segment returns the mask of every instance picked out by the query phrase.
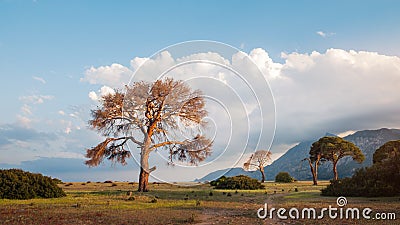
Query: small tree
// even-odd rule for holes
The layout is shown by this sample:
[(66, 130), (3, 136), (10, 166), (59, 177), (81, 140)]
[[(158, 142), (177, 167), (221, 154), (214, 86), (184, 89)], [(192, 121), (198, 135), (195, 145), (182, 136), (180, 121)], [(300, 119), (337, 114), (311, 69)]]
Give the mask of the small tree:
[(334, 180), (338, 180), (337, 164), (340, 159), (346, 156), (350, 156), (356, 161), (360, 163), (364, 161), (365, 157), (361, 150), (356, 146), (352, 143), (345, 140), (339, 137), (323, 137), (313, 144), (312, 150), (321, 155), (321, 159), (324, 159), (333, 163)]
[(264, 168), (271, 159), (272, 152), (265, 150), (259, 150), (252, 154), (245, 164), (244, 165), (243, 168), (247, 171), (253, 171), (258, 170), (261, 172), (262, 178), (261, 182), (264, 182), (265, 180), (265, 175)]
[(294, 181), (293, 176), (292, 178), (288, 172), (280, 172), (276, 175), (275, 180), (275, 182), (290, 183)]
[(131, 157), (131, 152), (127, 147), (127, 142), (130, 141), (137, 145), (140, 153), (140, 170), (138, 191), (148, 191), (148, 181), (149, 175), (156, 167), (149, 168), (149, 154), (157, 149), (162, 148), (169, 150), (171, 164), (174, 158), (194, 164), (203, 160), (211, 154), (212, 141), (200, 134), (200, 128), (205, 126), (204, 118), (207, 114), (205, 103), (200, 90), (193, 91), (182, 81), (178, 81), (168, 78), (163, 80), (158, 80), (153, 83), (143, 82), (136, 82), (130, 86), (126, 86), (126, 92), (122, 93), (118, 90), (113, 94), (103, 96), (100, 107), (92, 112), (92, 118), (89, 122), (90, 127), (105, 136), (105, 140), (94, 147), (87, 150), (86, 158), (90, 158), (85, 163), (90, 166), (98, 166), (105, 158), (125, 165), (127, 158)]

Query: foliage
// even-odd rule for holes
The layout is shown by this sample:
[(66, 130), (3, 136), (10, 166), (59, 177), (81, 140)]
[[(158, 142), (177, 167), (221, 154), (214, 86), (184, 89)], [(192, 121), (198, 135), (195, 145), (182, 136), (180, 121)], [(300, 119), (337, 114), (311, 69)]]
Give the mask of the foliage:
[(50, 177), (44, 176), (40, 174), (35, 174), (17, 169), (11, 169), (7, 170), (0, 170), (0, 198), (13, 199), (21, 199), (44, 198), (54, 198), (66, 196), (64, 192)]
[(261, 182), (264, 182), (265, 180), (265, 176), (264, 169), (265, 165), (266, 167), (269, 160), (270, 162), (272, 153), (270, 151), (264, 150), (259, 150), (250, 156), (250, 158), (244, 164), (243, 166), (244, 170), (249, 171), (259, 170), (261, 172), (262, 178)]
[(57, 178), (52, 178), (53, 182), (56, 184), (63, 184), (62, 180), (61, 180)]
[(396, 140), (398, 141), (390, 141), (381, 146), (379, 149), (377, 149), (373, 155), (373, 164), (378, 163), (400, 155), (400, 140)]
[(228, 177), (223, 176), (216, 180), (211, 182), (211, 186), (215, 186), (216, 189), (234, 189), (232, 190), (238, 189), (251, 190), (262, 189), (265, 187), (258, 180), (244, 175), (238, 175), (240, 176)]
[(221, 182), (222, 183), (223, 183), (225, 182), (227, 178), (224, 176), (222, 176), (216, 180), (210, 182), (210, 185), (213, 186), (219, 186)]
[(293, 176), (292, 178), (288, 172), (280, 172), (276, 175), (275, 180), (275, 182), (290, 183), (294, 181)]
[(350, 178), (345, 178), (341, 180), (333, 181), (326, 188), (322, 190), (322, 195), (333, 196), (363, 196), (367, 197), (388, 196), (400, 195), (400, 155), (395, 155), (394, 157), (374, 163), (371, 167), (360, 169)]
[(317, 142), (314, 142), (310, 150), (310, 156), (311, 162), (316, 161), (319, 156), (321, 160), (331, 161), (333, 164), (334, 181), (338, 179), (337, 166), (338, 161), (342, 158), (346, 156), (350, 156), (356, 161), (360, 163), (364, 161), (365, 157), (361, 150), (356, 146), (352, 143), (339, 137), (328, 136), (320, 138)]

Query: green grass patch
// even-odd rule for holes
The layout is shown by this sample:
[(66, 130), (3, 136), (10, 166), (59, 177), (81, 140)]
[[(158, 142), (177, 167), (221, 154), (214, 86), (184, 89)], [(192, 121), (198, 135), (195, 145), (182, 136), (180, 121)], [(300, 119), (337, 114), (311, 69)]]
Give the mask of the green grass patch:
[[(322, 180), (318, 186), (314, 186), (308, 181), (298, 181), (293, 183), (286, 183), (264, 182), (265, 189), (259, 190), (217, 190), (209, 185), (201, 185), (190, 187), (180, 187), (175, 185), (159, 183), (150, 183), (150, 191), (145, 193), (137, 193), (137, 183), (117, 182), (117, 186), (112, 187), (109, 183), (100, 183), (92, 182), (82, 186), (80, 182), (69, 185), (59, 184), (67, 194), (66, 197), (51, 199), (12, 200), (0, 199), (0, 220), (6, 224), (188, 224), (205, 223), (212, 221), (218, 224), (263, 224), (257, 217), (256, 212), (266, 202), (278, 207), (324, 207), (336, 204), (336, 197), (320, 197), (320, 190), (329, 183)], [(377, 211), (394, 211), (400, 214), (399, 203), (399, 198), (348, 198), (349, 203), (354, 207), (370, 207)], [(330, 221), (324, 221), (325, 224), (337, 224)], [(307, 223), (310, 221), (301, 221)], [(366, 221), (362, 221), (364, 225)]]
[(289, 195), (284, 196), (284, 198), (289, 199), (305, 199), (316, 198), (320, 197), (320, 192), (312, 192), (308, 191), (310, 192), (296, 192), (288, 194)]

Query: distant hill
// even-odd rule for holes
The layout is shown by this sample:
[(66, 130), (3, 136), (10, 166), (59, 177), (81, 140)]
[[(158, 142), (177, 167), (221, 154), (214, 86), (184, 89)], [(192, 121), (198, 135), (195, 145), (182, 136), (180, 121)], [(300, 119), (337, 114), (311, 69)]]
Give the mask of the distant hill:
[[(367, 130), (359, 131), (351, 135), (344, 137), (344, 139), (353, 143), (361, 149), (366, 158), (364, 162), (360, 164), (353, 161), (350, 157), (346, 157), (340, 160), (338, 164), (338, 172), (340, 177), (347, 177), (352, 176), (356, 169), (372, 165), (372, 157), (375, 150), (388, 141), (400, 139), (400, 129), (391, 129), (383, 128), (378, 130)], [(276, 174), (282, 171), (289, 172), (289, 174), (298, 180), (311, 180), (312, 178), (308, 163), (301, 160), (309, 156), (309, 152), (311, 144), (319, 139), (318, 137), (314, 140), (306, 141), (302, 142), (290, 149), (283, 155), (265, 168), (266, 176), (267, 180), (274, 180)], [(227, 169), (215, 171), (195, 181), (209, 181), (214, 180), (223, 175), (227, 176), (246, 175), (254, 178), (261, 179), (261, 175), (259, 171), (253, 171), (251, 172), (245, 171), (241, 168), (227, 168)], [(333, 175), (331, 162), (323, 162), (318, 169), (318, 179), (332, 179)], [(327, 133), (325, 136), (334, 136), (336, 135)]]

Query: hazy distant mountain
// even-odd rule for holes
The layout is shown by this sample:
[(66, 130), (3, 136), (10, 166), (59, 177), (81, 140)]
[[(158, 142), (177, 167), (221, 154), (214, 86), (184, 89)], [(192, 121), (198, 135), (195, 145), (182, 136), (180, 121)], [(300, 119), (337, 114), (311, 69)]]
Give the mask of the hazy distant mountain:
[[(369, 130), (359, 131), (351, 135), (344, 137), (344, 139), (353, 143), (362, 150), (366, 158), (363, 163), (359, 164), (353, 161), (351, 157), (346, 157), (340, 160), (338, 164), (338, 172), (340, 177), (344, 177), (351, 176), (357, 168), (365, 167), (372, 165), (372, 159), (374, 151), (388, 141), (400, 139), (400, 130), (396, 129), (391, 129), (383, 128), (378, 130)], [(283, 155), (265, 168), (266, 176), (267, 180), (274, 180), (276, 174), (282, 171), (285, 171), (298, 180), (311, 180), (312, 178), (309, 166), (307, 162), (301, 160), (309, 156), (309, 152), (311, 144), (319, 139), (318, 137), (314, 140), (306, 141), (302, 142), (290, 149)], [(242, 174), (261, 179), (261, 175), (259, 171), (248, 172), (243, 170), (242, 168), (230, 168), (232, 169), (219, 170), (211, 173), (195, 181), (208, 181), (216, 179), (223, 174), (226, 176), (234, 176)], [(318, 177), (320, 179), (332, 179), (333, 175), (331, 162), (324, 162), (319, 166)], [(327, 133), (325, 136), (334, 136), (336, 135)]]

